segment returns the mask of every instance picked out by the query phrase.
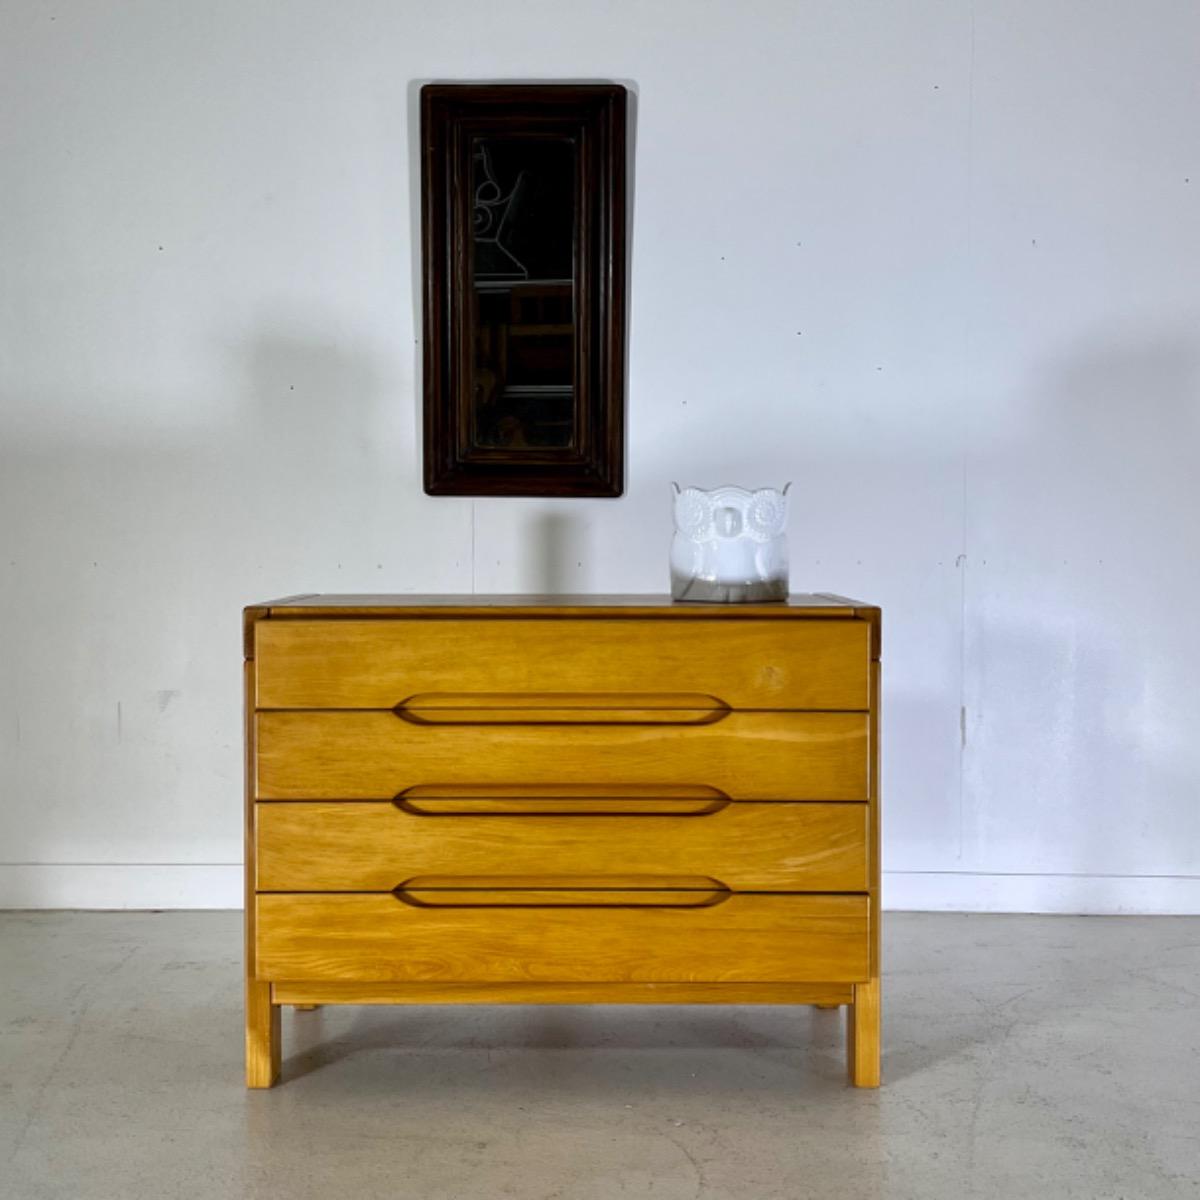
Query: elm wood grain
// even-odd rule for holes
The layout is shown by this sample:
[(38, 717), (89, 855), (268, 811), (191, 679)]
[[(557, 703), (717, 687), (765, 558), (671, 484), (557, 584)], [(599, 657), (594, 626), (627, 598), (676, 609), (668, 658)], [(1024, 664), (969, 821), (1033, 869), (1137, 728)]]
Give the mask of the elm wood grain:
[[(869, 946), (870, 958), (870, 978), (864, 985), (855, 985), (853, 1001), (847, 1015), (848, 1059), (851, 1082), (858, 1087), (871, 1088), (880, 1086), (882, 1043), (881, 1001), (881, 846), (880, 823), (880, 762), (881, 666), (878, 660), (872, 662), (870, 673), (871, 702), (868, 765), (869, 780), (870, 926)], [(874, 641), (879, 642), (880, 614), (875, 610)]]
[(856, 983), (853, 988), (853, 1001), (847, 1011), (847, 1051), (849, 1080), (854, 1087), (873, 1088), (880, 1086), (881, 1072), (881, 1041), (880, 981), (877, 977), (863, 983)]
[[(879, 855), (879, 610), (835, 596), (794, 597), (788, 604), (723, 607), (676, 605), (664, 597), (499, 597), (486, 600), (463, 597), (313, 596), (263, 603), (246, 611), (246, 658), (254, 659), (258, 632), (275, 622), (322, 618), (332, 623), (361, 616), (382, 622), (407, 617), (433, 622), (461, 617), (502, 624), (510, 619), (535, 618), (549, 627), (565, 619), (610, 618), (665, 628), (685, 628), (699, 617), (708, 626), (725, 619), (733, 629), (743, 621), (772, 619), (780, 634), (811, 621), (866, 624), (871, 669), (860, 761), (868, 832), (868, 887), (855, 895), (867, 914), (861, 931), (847, 936), (865, 960), (864, 973), (856, 979), (785, 984), (757, 979), (731, 985), (673, 980), (657, 984), (548, 981), (478, 982), (447, 981), (265, 980), (253, 957), (263, 920), (257, 901), (248, 907), (247, 1003), (248, 1081), (268, 1086), (278, 1071), (278, 1004), (285, 1003), (535, 1002), (805, 1003), (848, 1006), (848, 1055), (853, 1083), (868, 1087), (878, 1083), (879, 1035)], [(572, 918), (590, 915), (711, 916), (742, 900), (829, 899), (828, 895), (732, 895), (713, 882), (719, 875), (585, 875), (576, 870), (570, 875), (539, 875), (536, 889), (515, 876), (411, 876), (407, 904), (388, 894), (374, 896), (420, 916), (492, 918), (551, 912)], [(616, 811), (680, 819), (707, 821), (731, 806), (730, 799), (712, 784), (615, 780), (545, 781), (539, 784), (510, 778), (447, 786), (428, 782), (407, 788), (396, 802), (410, 814), (424, 812), (429, 820), (488, 819), (516, 821), (518, 808), (536, 818), (552, 812), (572, 821), (587, 806), (594, 817)], [(701, 901), (704, 907), (544, 907), (546, 884), (587, 885), (606, 894), (590, 898), (610, 906), (614, 890), (635, 888), (642, 900), (663, 881)], [(478, 907), (485, 888), (527, 892), (537, 907)], [(460, 699), (424, 694), (424, 711), (442, 719)], [(573, 741), (589, 725), (541, 725), (541, 733)], [(540, 698), (526, 694), (511, 702), (529, 720)], [(276, 805), (253, 805), (247, 792), (247, 834), (253, 831), (256, 812)], [(247, 722), (247, 763), (254, 760), (256, 723)], [(658, 733), (698, 733), (704, 729), (665, 725)], [(803, 959), (805, 943), (776, 937)], [(736, 959), (742, 938), (730, 938), (727, 958)], [(555, 699), (579, 715), (578, 698)], [(642, 939), (642, 957), (657, 944), (652, 937)], [(469, 908), (445, 908), (446, 900), (469, 902)], [(272, 920), (273, 932), (287, 933), (286, 924)], [(644, 727), (632, 726), (616, 732), (646, 733)], [(488, 943), (504, 954), (503, 938)], [(558, 742), (546, 748), (546, 757), (554, 757)], [(253, 861), (253, 846), (247, 846), (247, 869)], [(500, 734), (520, 726), (494, 726)], [(452, 733), (470, 726), (443, 726)], [(248, 696), (254, 673), (247, 671)]]
[(257, 815), (257, 888), (261, 891), (386, 891), (418, 876), (502, 875), (533, 880), (546, 876), (707, 876), (735, 891), (864, 892), (868, 885), (867, 805), (850, 803), (731, 803), (711, 812), (685, 815), (528, 815), (528, 809), (509, 816), (502, 807), (489, 814), (419, 815), (385, 802), (261, 803)]
[(492, 691), (473, 693), (433, 692), (412, 695), (393, 709), (403, 715), (406, 709), (425, 710), (426, 719), (437, 719), (453, 723), (462, 710), (498, 712), (497, 719), (514, 720), (503, 715), (508, 710), (519, 710), (515, 719), (520, 721), (546, 710), (562, 712), (564, 719), (575, 720), (577, 711), (637, 711), (647, 713), (661, 712), (670, 720), (670, 710), (699, 710), (707, 712), (724, 712), (730, 707), (711, 696), (697, 693), (643, 692), (632, 691), (613, 693), (597, 691), (579, 692), (506, 692)]
[(840, 1006), (850, 1001), (854, 984), (717, 983), (397, 983), (283, 981), (271, 984), (274, 1003), (295, 1005), (348, 1004), (749, 1004)]
[(316, 594), (299, 594), (245, 607), (242, 616), (242, 637), (244, 659), (249, 660), (254, 658), (255, 628), (258, 622), (270, 616), (272, 606), (284, 606), (292, 602), (306, 601), (315, 598)]
[(704, 907), (596, 907), (424, 908), (406, 904), (387, 894), (258, 894), (257, 954), (260, 974), (274, 981), (421, 982), (469, 982), (854, 983), (866, 981), (868, 969), (868, 906), (866, 896), (738, 894)]
[(597, 617), (548, 621), (515, 617), (500, 623), (490, 619), (268, 620), (256, 632), (258, 708), (477, 708), (710, 708), (864, 710), (868, 707), (869, 625), (858, 620), (803, 620), (783, 626), (775, 620), (652, 622)]
[(272, 1003), (269, 984), (257, 977), (255, 927), (255, 806), (253, 796), (253, 769), (255, 750), (253, 713), (254, 663), (246, 661), (243, 667), (243, 714), (245, 742), (244, 797), (244, 896), (245, 914), (244, 937), (245, 972), (244, 989), (245, 1023), (245, 1063), (246, 1083), (248, 1088), (270, 1088), (278, 1078), (281, 1058), (280, 1009)]
[[(691, 697), (692, 707), (673, 706), (668, 702), (679, 697), (652, 695), (642, 698), (622, 697), (627, 702), (588, 706), (587, 697), (546, 694), (532, 695), (526, 705), (507, 704), (508, 696), (479, 694), (474, 705), (448, 705), (436, 696), (414, 697), (391, 710), (401, 719), (414, 724), (458, 725), (485, 724), (501, 725), (624, 724), (702, 725), (719, 722), (731, 709), (709, 697)], [(596, 700), (612, 700), (617, 698), (599, 694)], [(636, 707), (639, 699), (648, 707)]]
[[(637, 711), (644, 720), (673, 720), (672, 711), (693, 710), (708, 714), (721, 714), (730, 707), (714, 697), (699, 693), (649, 692), (630, 691), (615, 693), (598, 691), (578, 692), (510, 692), (488, 691), (471, 693), (433, 692), (414, 694), (392, 709), (404, 717), (409, 710), (420, 711), (423, 719), (453, 723), (464, 720), (487, 719), (510, 721), (536, 720), (542, 712), (556, 713), (564, 720), (589, 722), (595, 718), (578, 714)], [(471, 716), (463, 719), (462, 712), (470, 712)], [(475, 714), (495, 714), (484, 718)]]
[(737, 622), (751, 617), (802, 619), (813, 617), (855, 619), (860, 608), (868, 615), (872, 610), (851, 599), (818, 593), (794, 593), (785, 600), (748, 604), (710, 604), (677, 602), (667, 593), (593, 594), (512, 593), (506, 594), (315, 593), (264, 601), (250, 607), (265, 610), (268, 616), (286, 618), (362, 616), (382, 620), (405, 616), (497, 618), (528, 615), (548, 620), (576, 616), (610, 616), (630, 619), (655, 618), (728, 620)]
[(420, 786), (407, 789), (394, 798), (393, 803), (406, 812), (429, 815), (489, 814), (502, 815), (586, 815), (593, 814), (681, 816), (713, 813), (732, 802), (724, 794), (713, 788), (657, 784), (654, 788), (611, 785), (525, 785), (497, 784), (464, 786)]
[(611, 877), (605, 878), (552, 876), (530, 881), (507, 876), (460, 877), (428, 876), (409, 880), (393, 894), (402, 903), (425, 909), (550, 909), (557, 908), (586, 909), (602, 908), (621, 909), (663, 908), (668, 909), (691, 909), (724, 903), (732, 894), (717, 881), (707, 877)]
[[(711, 876), (674, 874), (616, 874), (590, 875), (549, 873), (533, 876), (502, 874), (476, 875), (422, 875), (407, 878), (399, 888), (388, 889), (404, 901), (431, 906), (452, 904), (491, 905), (549, 904), (580, 907), (601, 904), (638, 905), (652, 904), (688, 906), (718, 902), (728, 897), (730, 890)], [(585, 897), (584, 892), (597, 894)]]
[[(255, 655), (256, 633), (256, 627), (259, 622), (265, 620), (270, 614), (269, 606), (264, 605), (245, 607), (242, 614), (242, 636), (244, 660), (248, 662), (254, 659)], [(252, 689), (244, 695), (251, 705), (254, 701), (254, 693)]]
[(854, 617), (867, 623), (871, 631), (871, 656), (873, 660), (881, 659), (882, 616), (881, 609), (877, 606), (865, 604), (851, 598), (832, 593), (815, 593), (805, 597), (815, 602), (823, 602), (844, 605), (851, 609)]
[(386, 711), (265, 711), (257, 714), (257, 799), (390, 799), (409, 787), (431, 784), (695, 784), (717, 789), (732, 799), (861, 801), (867, 798), (867, 714), (798, 712), (732, 712), (713, 725), (655, 725), (413, 725)]
[(246, 1003), (246, 1087), (254, 1089), (271, 1088), (279, 1078), (281, 1063), (281, 1016), (278, 1003), (273, 1000), (269, 982), (247, 978), (245, 991)]

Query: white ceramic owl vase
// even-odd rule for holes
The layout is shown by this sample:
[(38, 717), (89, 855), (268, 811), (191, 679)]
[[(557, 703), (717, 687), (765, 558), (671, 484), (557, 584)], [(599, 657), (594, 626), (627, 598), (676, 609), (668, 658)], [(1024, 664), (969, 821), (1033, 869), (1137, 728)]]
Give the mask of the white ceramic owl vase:
[(670, 553), (671, 590), (674, 600), (728, 603), (785, 600), (788, 594), (787, 497), (790, 483), (778, 490), (772, 488), (750, 489), (727, 485), (711, 490), (673, 485), (675, 530)]

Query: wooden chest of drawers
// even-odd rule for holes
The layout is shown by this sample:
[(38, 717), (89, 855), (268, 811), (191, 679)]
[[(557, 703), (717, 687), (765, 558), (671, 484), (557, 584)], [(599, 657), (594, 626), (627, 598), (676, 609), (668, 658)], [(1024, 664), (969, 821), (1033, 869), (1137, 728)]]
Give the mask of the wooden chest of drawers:
[(252, 606), (245, 618), (247, 1083), (270, 1087), (280, 1074), (280, 1006), (334, 1003), (789, 1003), (847, 1007), (849, 1078), (860, 1087), (879, 1082), (878, 609), (824, 594), (764, 605), (686, 606), (655, 597), (491, 597), (307, 596)]

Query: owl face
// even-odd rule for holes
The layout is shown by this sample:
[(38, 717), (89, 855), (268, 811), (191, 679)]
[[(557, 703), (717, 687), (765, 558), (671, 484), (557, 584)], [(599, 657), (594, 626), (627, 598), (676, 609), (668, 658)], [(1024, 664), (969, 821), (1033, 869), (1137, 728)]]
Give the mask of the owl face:
[(782, 535), (786, 527), (787, 511), (786, 487), (781, 491), (769, 488), (752, 491), (734, 486), (724, 486), (710, 491), (692, 487), (677, 489), (674, 504), (675, 525), (679, 533), (692, 540), (702, 542), (718, 539), (747, 537), (756, 542), (766, 542)]

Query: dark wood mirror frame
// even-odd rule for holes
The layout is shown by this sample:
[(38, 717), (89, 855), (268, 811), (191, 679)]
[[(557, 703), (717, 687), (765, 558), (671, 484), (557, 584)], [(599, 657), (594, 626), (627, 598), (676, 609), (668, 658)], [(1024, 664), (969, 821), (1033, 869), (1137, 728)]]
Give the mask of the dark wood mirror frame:
[[(421, 90), (425, 492), (432, 495), (619, 496), (624, 483), (626, 88), (613, 84), (430, 84)], [(542, 251), (544, 261), (571, 264), (569, 277), (544, 279), (524, 263), (538, 257), (537, 237), (552, 238), (557, 231), (559, 248)], [(519, 255), (478, 230), (514, 228), (530, 250)], [(555, 168), (560, 191), (573, 197), (569, 224), (553, 208)], [(523, 152), (530, 169), (515, 169)], [(518, 204), (522, 221), (510, 219)]]

